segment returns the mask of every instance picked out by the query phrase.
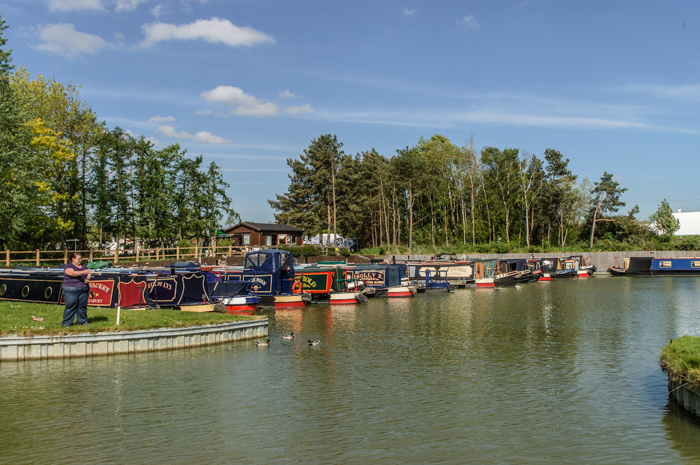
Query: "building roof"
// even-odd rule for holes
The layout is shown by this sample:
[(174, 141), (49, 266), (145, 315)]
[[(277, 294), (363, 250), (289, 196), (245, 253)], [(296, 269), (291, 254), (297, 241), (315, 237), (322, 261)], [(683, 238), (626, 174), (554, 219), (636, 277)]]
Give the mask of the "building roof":
[(677, 236), (696, 235), (700, 235), (700, 212), (677, 212), (672, 215), (679, 220), (680, 224), (679, 230), (675, 233)]
[(262, 232), (289, 233), (298, 234), (302, 234), (303, 230), (297, 228), (289, 225), (283, 224), (256, 223), (246, 222), (242, 222), (238, 224), (229, 228), (224, 231), (225, 233), (229, 234), (233, 233), (235, 229), (239, 228), (241, 226), (246, 226), (254, 230)]

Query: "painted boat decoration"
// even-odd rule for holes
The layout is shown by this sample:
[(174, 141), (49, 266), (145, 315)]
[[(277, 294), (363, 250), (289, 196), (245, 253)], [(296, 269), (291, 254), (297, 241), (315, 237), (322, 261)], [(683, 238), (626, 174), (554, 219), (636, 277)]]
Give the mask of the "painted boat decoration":
[(338, 305), (348, 305), (366, 302), (367, 298), (360, 289), (364, 287), (364, 283), (360, 284), (348, 278), (348, 273), (346, 267), (336, 264), (331, 265), (311, 266), (306, 266), (302, 268), (297, 268), (296, 274), (296, 278), (301, 284), (301, 292), (308, 293), (311, 297), (311, 303), (318, 303)]
[(348, 267), (347, 274), (349, 280), (355, 282), (364, 282), (367, 287), (374, 289), (374, 297), (413, 297), (416, 293), (416, 287), (407, 283), (407, 268), (405, 264), (386, 264), (385, 263), (372, 265), (357, 265), (352, 267)]
[(408, 276), (411, 282), (422, 283), (426, 277), (426, 272), (435, 277), (438, 271), (441, 277), (458, 287), (473, 287), (476, 279), (474, 262), (470, 261), (449, 262), (441, 261), (434, 261), (430, 262), (408, 263)]

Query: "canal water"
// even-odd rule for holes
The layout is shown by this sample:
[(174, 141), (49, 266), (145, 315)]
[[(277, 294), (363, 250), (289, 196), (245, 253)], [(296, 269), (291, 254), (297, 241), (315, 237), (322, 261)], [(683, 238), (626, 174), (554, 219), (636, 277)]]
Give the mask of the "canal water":
[[(587, 280), (528, 284), (501, 290), (460, 290), (448, 295), (420, 295), (408, 300), (373, 300), (356, 308), (316, 306), (298, 310), (269, 311), (272, 344), (269, 348), (258, 348), (253, 341), (164, 353), (0, 364), (0, 463), (319, 463), (387, 464), (397, 463), (700, 463), (700, 422), (669, 403), (666, 380), (657, 363), (660, 350), (670, 339), (685, 334), (700, 336), (700, 278), (597, 278)], [(280, 336), (293, 331), (297, 338), (284, 342)], [(320, 339), (320, 346), (308, 347), (307, 339)]]

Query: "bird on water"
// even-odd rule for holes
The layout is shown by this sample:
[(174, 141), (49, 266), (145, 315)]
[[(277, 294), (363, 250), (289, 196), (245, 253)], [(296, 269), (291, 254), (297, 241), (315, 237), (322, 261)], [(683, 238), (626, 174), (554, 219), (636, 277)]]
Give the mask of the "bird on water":
[(315, 346), (320, 344), (320, 340), (308, 340), (308, 345), (313, 346)]
[(270, 340), (270, 339), (265, 340), (267, 341), (261, 342), (262, 341), (256, 342), (256, 345), (260, 347), (261, 346), (269, 346)]
[(294, 339), (294, 334), (293, 332), (287, 335), (281, 335), (282, 339)]

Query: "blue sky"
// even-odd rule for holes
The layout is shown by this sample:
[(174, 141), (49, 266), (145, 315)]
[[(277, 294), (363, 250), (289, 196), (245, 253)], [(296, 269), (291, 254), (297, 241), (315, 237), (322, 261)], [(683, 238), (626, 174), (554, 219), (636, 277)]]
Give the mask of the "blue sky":
[(11, 28), (6, 31), (15, 64), (37, 73), (82, 86), (81, 94), (110, 127), (115, 125), (155, 140), (158, 148), (178, 141), (192, 155), (202, 154), (222, 167), (235, 208), (246, 221), (266, 221), (274, 219), (266, 200), (286, 191), (288, 183), (286, 159), (297, 157), (313, 138), (325, 133), (337, 134), (347, 154), (374, 148), (386, 156), (438, 132), (461, 146), (472, 136), (476, 146), (516, 147), (541, 157), (547, 147), (562, 151), (574, 172), (595, 182), (608, 170), (629, 190), (623, 197), (630, 209), (637, 202), (645, 219), (665, 197), (674, 209), (700, 210), (698, 187), (700, 124), (700, 2), (586, 1), (406, 1), (62, 0), (0, 0), (0, 12)]

